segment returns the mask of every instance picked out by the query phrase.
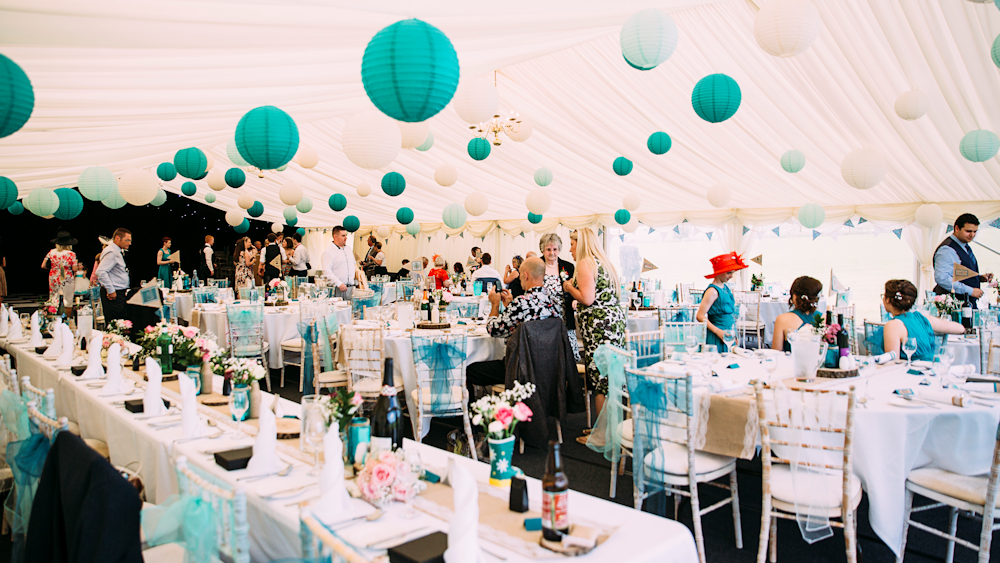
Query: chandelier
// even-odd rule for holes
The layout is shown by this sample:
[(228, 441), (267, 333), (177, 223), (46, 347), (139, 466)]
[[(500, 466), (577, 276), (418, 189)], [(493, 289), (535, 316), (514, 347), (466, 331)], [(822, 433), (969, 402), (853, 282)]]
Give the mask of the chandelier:
[(503, 143), (498, 136), (502, 133), (506, 135), (516, 134), (520, 132), (520, 127), (521, 121), (518, 113), (512, 110), (507, 118), (501, 118), (500, 114), (495, 114), (492, 120), (487, 122), (481, 122), (478, 126), (473, 125), (469, 128), (477, 131), (477, 136), (485, 139), (489, 142), (489, 136), (492, 134), (494, 138), (492, 142), (493, 146), (499, 146)]

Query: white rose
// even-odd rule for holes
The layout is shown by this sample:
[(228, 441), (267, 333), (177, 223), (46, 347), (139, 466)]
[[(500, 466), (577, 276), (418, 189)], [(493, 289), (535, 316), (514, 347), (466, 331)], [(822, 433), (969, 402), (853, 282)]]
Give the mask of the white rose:
[(482, 422), (482, 416), (481, 414), (477, 414), (473, 417), (472, 421), (473, 425), (479, 426)]
[(488, 428), (488, 432), (499, 435), (503, 430), (503, 424), (495, 420), (489, 424)]

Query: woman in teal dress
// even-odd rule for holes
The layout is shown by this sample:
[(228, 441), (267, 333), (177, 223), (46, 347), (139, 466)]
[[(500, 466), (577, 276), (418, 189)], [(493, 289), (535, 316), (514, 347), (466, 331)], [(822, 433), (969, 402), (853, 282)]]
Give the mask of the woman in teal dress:
[(740, 256), (734, 252), (718, 256), (711, 259), (714, 272), (704, 277), (714, 280), (705, 291), (696, 316), (698, 322), (707, 322), (706, 344), (716, 346), (720, 353), (729, 351), (723, 340), (725, 331), (733, 329), (736, 319), (736, 308), (735, 299), (731, 290), (725, 285), (733, 276), (736, 271), (747, 268)]
[(170, 256), (171, 239), (165, 236), (162, 240), (163, 247), (158, 252), (157, 260), (158, 270), (158, 279), (162, 281), (165, 289), (170, 289), (172, 281), (171, 263), (168, 261)]
[(777, 317), (774, 324), (771, 349), (791, 352), (791, 348), (787, 335), (800, 329), (807, 324), (815, 325), (818, 314), (816, 310), (823, 287), (822, 283), (814, 278), (802, 276), (795, 279), (790, 290), (789, 305), (792, 310)]
[(915, 361), (932, 361), (935, 351), (935, 334), (965, 334), (965, 329), (960, 323), (936, 317), (928, 317), (920, 312), (911, 310), (917, 299), (918, 292), (914, 284), (906, 280), (888, 280), (884, 288), (883, 303), (887, 311), (895, 317), (886, 323), (883, 330), (884, 353), (895, 352), (898, 358), (905, 358), (905, 353), (901, 353), (902, 344), (910, 338), (916, 338), (917, 348), (911, 359)]

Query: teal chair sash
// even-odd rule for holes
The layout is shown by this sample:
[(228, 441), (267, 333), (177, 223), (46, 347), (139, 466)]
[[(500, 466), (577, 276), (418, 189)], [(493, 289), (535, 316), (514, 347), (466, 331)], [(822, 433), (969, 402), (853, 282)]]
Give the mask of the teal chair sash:
[(232, 357), (253, 357), (261, 354), (263, 346), (263, 302), (254, 303), (230, 303), (226, 308), (229, 334), (229, 343)]
[(44, 464), (51, 445), (49, 438), (39, 431), (35, 425), (29, 422), (31, 435), (26, 439), (8, 443), (6, 452), (7, 460), (13, 475), (16, 494), (9, 495), (4, 507), (15, 536), (26, 534), (31, 514), (31, 509)]
[(331, 336), (336, 334), (339, 329), (339, 323), (336, 314), (332, 313), (315, 319), (318, 331), (318, 339), (322, 356), (321, 360), (323, 365), (327, 371), (331, 371), (335, 369), (335, 361), (332, 355), (332, 351), (330, 341)]
[(375, 307), (380, 305), (381, 293), (376, 293), (370, 296), (365, 297), (359, 296), (359, 290), (356, 290), (352, 298), (352, 317), (355, 319), (364, 319), (364, 307)]
[(318, 338), (318, 330), (315, 322), (297, 322), (298, 330), (303, 340), (303, 344), (301, 360), (301, 375), (303, 383), (303, 395), (315, 394), (314, 383), (315, 374), (314, 370), (312, 345), (316, 343)]
[(3, 424), (6, 429), (14, 435), (14, 441), (27, 439), (30, 435), (30, 427), (26, 404), (21, 397), (9, 390), (4, 390), (0, 398), (0, 416), (2, 416)]
[(416, 283), (409, 279), (401, 279), (396, 282), (396, 289), (397, 301), (402, 301), (411, 300), (413, 296), (413, 293), (416, 287)]
[(464, 365), (467, 357), (465, 336), (450, 337), (444, 336), (433, 337), (413, 336), (411, 341), (414, 363), (417, 374), (419, 393), (423, 393), (423, 388), (430, 387), (430, 405), (421, 400), (422, 414), (436, 416), (462, 414), (462, 391), (465, 387)]
[(601, 344), (594, 353), (594, 360), (601, 375), (608, 378), (608, 396), (594, 426), (594, 431), (590, 434), (594, 439), (588, 439), (587, 446), (591, 449), (603, 454), (607, 460), (616, 463), (621, 459), (622, 423), (624, 419), (625, 397), (623, 390), (626, 384), (625, 369), (630, 362), (626, 352), (608, 344)]
[(181, 495), (173, 495), (160, 505), (151, 505), (141, 511), (141, 522), (147, 545), (153, 547), (164, 544), (175, 543), (184, 546), (186, 553), (185, 560), (194, 563), (209, 562), (218, 557), (218, 544), (215, 511), (209, 502), (195, 496)]
[(193, 299), (196, 304), (214, 303), (218, 303), (218, 289), (213, 287), (206, 287), (204, 288), (196, 288), (192, 290)]
[(685, 420), (684, 429), (666, 424), (669, 418), (672, 424), (677, 425), (676, 417), (671, 417), (671, 412), (686, 417), (693, 416), (693, 399), (690, 376), (658, 376), (638, 370), (626, 369), (626, 377), (630, 401), (633, 406), (634, 422), (633, 458), (637, 468), (633, 470), (634, 485), (637, 491), (647, 495), (663, 489), (665, 485), (662, 473), (651, 468), (663, 466), (665, 452), (662, 446), (663, 442), (671, 442), (687, 446), (687, 425), (691, 421)]

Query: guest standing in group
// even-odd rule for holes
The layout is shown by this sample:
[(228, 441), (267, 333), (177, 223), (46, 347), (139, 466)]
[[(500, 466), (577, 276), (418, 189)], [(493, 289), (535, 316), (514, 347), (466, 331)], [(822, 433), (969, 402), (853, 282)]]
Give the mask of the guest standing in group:
[(790, 290), (789, 304), (791, 311), (780, 315), (775, 319), (771, 348), (775, 350), (792, 351), (787, 335), (796, 331), (808, 324), (816, 325), (819, 315), (816, 310), (823, 287), (822, 282), (807, 276), (802, 276), (795, 279), (792, 284)]
[(374, 267), (370, 268), (371, 275), (387, 275), (388, 271), (386, 267), (387, 258), (385, 253), (382, 249), (383, 246), (381, 242), (376, 242), (373, 247), (376, 252), (373, 258)]
[(283, 249), (282, 260), (282, 265), (281, 274), (283, 278), (289, 275), (292, 269), (292, 264), (295, 251), (293, 238), (285, 238), (281, 245)]
[(273, 233), (269, 233), (266, 238), (267, 242), (260, 262), (260, 266), (259, 270), (262, 276), (265, 287), (273, 278), (280, 278), (281, 272), (281, 253), (277, 241), (277, 236)]
[(205, 235), (205, 245), (198, 251), (198, 265), (197, 270), (200, 280), (207, 282), (208, 279), (213, 278), (215, 274), (214, 263), (214, 252), (213, 247), (215, 238), (211, 235)]
[(294, 245), (294, 253), (292, 261), (292, 265), (291, 274), (298, 277), (308, 277), (308, 266), (309, 258), (308, 249), (301, 243), (302, 237), (297, 233), (293, 235)]
[(41, 268), (49, 270), (49, 298), (58, 299), (58, 295), (62, 295), (68, 313), (72, 314), (73, 297), (75, 292), (75, 269), (77, 262), (76, 254), (70, 249), (78, 242), (66, 231), (59, 231), (56, 237), (49, 242), (55, 243), (55, 248), (48, 252), (41, 263)]
[[(476, 270), (472, 272), (471, 279), (484, 282), (483, 291), (490, 290), (485, 286), (491, 283), (500, 286), (502, 277), (498, 271), (492, 267), (492, 257), (490, 253), (484, 253), (481, 257), (481, 264)], [(502, 290), (502, 287), (497, 288)]]
[(264, 250), (261, 241), (254, 241), (254, 250), (255, 262), (252, 267), (254, 276), (254, 286), (262, 286), (264, 282), (262, 273), (263, 271), (263, 262)]
[(447, 271), (447, 263), (443, 257), (436, 255), (434, 258), (434, 266), (428, 273), (429, 278), (433, 278), (435, 281), (435, 289), (441, 289), (450, 287), (452, 284), (450, 277)]
[(256, 261), (256, 251), (250, 243), (249, 237), (243, 237), (236, 242), (233, 258), (235, 267), (235, 281), (234, 286), (237, 288), (250, 288), (254, 287), (254, 282), (253, 267)]
[(130, 287), (130, 276), (122, 253), (129, 248), (132, 242), (132, 234), (128, 229), (118, 228), (114, 233), (111, 241), (104, 249), (101, 254), (97, 271), (98, 280), (101, 286), (101, 298), (106, 323), (116, 319), (126, 319), (126, 293)]
[(975, 215), (966, 213), (959, 216), (955, 221), (953, 231), (937, 248), (933, 257), (935, 286), (932, 291), (937, 294), (945, 294), (954, 293), (961, 299), (970, 303), (972, 308), (977, 308), (977, 302), (984, 294), (980, 283), (992, 281), (993, 274), (978, 275), (958, 282), (953, 281), (954, 265), (958, 264), (978, 273), (979, 265), (970, 245), (976, 236), (980, 222)]
[(472, 247), (471, 252), (471, 256), (467, 260), (466, 267), (471, 274), (475, 269), (476, 269), (482, 264), (481, 259), (482, 253), (480, 247)]
[(515, 298), (524, 293), (519, 278), (520, 274), (519, 271), (524, 259), (519, 255), (515, 255), (512, 259), (511, 264), (506, 266), (503, 281), (512, 297)]
[[(594, 231), (587, 227), (571, 233), (571, 253), (577, 263), (573, 277), (563, 282), (562, 287), (566, 294), (578, 304), (578, 326), (583, 347), (583, 357), (588, 388), (594, 392), (598, 413), (603, 408), (608, 391), (608, 381), (597, 368), (594, 355), (598, 347), (604, 342), (625, 350), (626, 318), (625, 311), (619, 304), (620, 283), (618, 275), (611, 262), (605, 256)], [(588, 431), (576, 441), (586, 445)], [(552, 252), (547, 245), (542, 250), (548, 256)]]
[(704, 277), (714, 280), (705, 291), (696, 316), (697, 322), (707, 322), (706, 344), (715, 345), (720, 353), (725, 353), (729, 351), (724, 342), (725, 331), (732, 330), (735, 324), (736, 305), (734, 295), (726, 283), (731, 280), (736, 271), (744, 269), (748, 267), (736, 252), (712, 257), (711, 262), (714, 272)]
[(342, 226), (337, 225), (333, 230), (331, 243), (324, 252), (322, 258), (323, 267), (325, 276), (334, 287), (334, 296), (349, 301), (355, 285), (355, 279), (357, 275), (357, 265), (353, 255), (347, 247), (347, 230)]
[[(561, 316), (565, 321), (574, 355), (577, 362), (581, 360), (578, 341), (576, 333), (576, 322), (573, 312), (572, 298), (568, 292), (564, 291), (564, 283), (575, 276), (575, 265), (558, 257), (563, 245), (561, 238), (555, 233), (547, 233), (540, 238), (539, 247), (546, 265), (546, 272), (544, 286), (546, 290), (550, 292)], [(605, 263), (610, 267), (610, 262)]]
[(918, 311), (910, 311), (917, 300), (918, 292), (914, 284), (906, 280), (889, 280), (884, 285), (883, 306), (894, 318), (885, 324), (883, 330), (883, 338), (884, 352), (895, 352), (898, 358), (903, 356), (900, 352), (902, 344), (910, 338), (915, 338), (917, 342), (916, 350), (911, 359), (915, 361), (932, 361), (935, 351), (935, 334), (965, 334), (965, 329), (962, 324), (941, 318), (927, 316)]
[(170, 257), (171, 238), (167, 237), (162, 237), (162, 247), (158, 252), (156, 262), (158, 266), (158, 279), (162, 282), (165, 289), (169, 290), (172, 285), (172, 277)]

